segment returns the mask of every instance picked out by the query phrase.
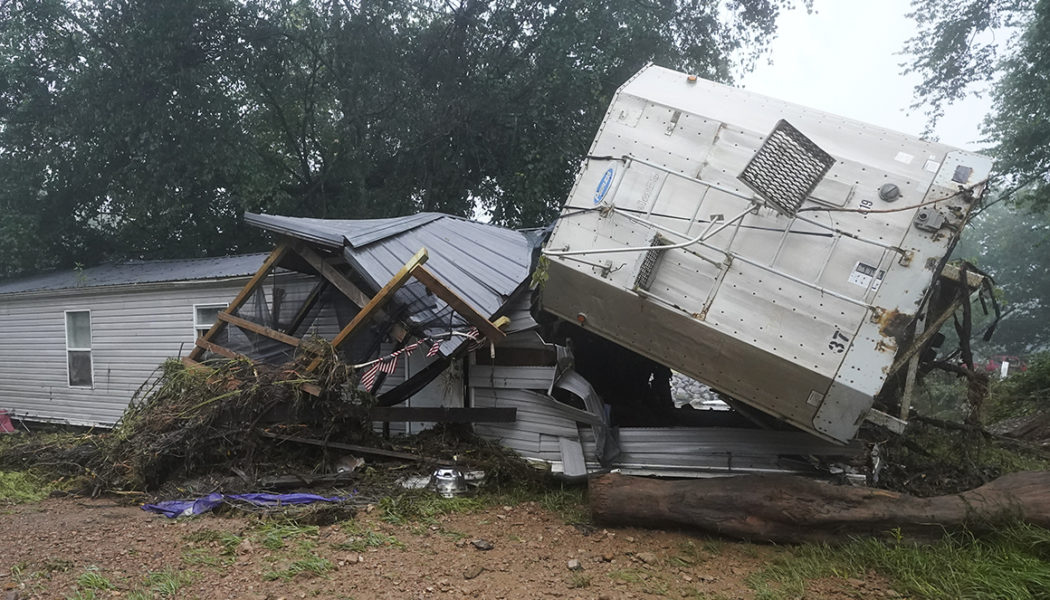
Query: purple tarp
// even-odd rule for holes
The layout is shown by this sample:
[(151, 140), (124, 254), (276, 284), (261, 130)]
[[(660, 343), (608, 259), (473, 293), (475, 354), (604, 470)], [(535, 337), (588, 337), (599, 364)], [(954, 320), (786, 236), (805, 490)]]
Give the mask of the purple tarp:
[(307, 504), (317, 502), (338, 502), (348, 499), (344, 497), (325, 497), (317, 495), (297, 493), (293, 494), (277, 494), (259, 493), (228, 495), (213, 493), (195, 500), (173, 500), (143, 505), (141, 509), (151, 512), (165, 515), (170, 518), (175, 518), (181, 516), (195, 515), (207, 512), (226, 501), (231, 500), (247, 502), (257, 506), (274, 506), (296, 504)]

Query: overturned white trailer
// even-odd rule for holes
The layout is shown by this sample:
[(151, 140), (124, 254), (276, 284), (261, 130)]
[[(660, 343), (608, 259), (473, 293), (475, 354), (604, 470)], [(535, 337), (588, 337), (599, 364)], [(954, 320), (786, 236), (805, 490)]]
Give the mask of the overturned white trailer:
[(931, 290), (973, 206), (983, 192), (992, 163), (986, 157), (650, 65), (622, 86), (615, 96), (544, 251), (547, 260), (542, 308), (707, 384), (741, 402), (829, 441), (850, 441), (869, 411)]

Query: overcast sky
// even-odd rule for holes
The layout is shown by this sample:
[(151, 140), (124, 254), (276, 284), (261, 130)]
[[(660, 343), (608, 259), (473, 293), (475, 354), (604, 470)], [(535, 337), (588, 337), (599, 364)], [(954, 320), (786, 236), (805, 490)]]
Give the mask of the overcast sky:
[[(899, 64), (908, 59), (900, 54), (905, 41), (915, 33), (915, 25), (906, 15), (910, 10), (910, 0), (814, 0), (814, 12), (808, 15), (803, 9), (785, 13), (779, 23), (779, 33), (767, 56), (773, 62), (760, 61), (754, 72), (744, 76), (738, 85), (760, 93), (911, 134), (920, 135), (926, 127), (923, 114), (907, 109), (913, 103), (913, 88), (918, 79), (902, 76)], [(979, 149), (979, 125), (989, 108), (988, 100), (977, 99), (950, 106), (935, 133), (942, 142), (968, 149)]]

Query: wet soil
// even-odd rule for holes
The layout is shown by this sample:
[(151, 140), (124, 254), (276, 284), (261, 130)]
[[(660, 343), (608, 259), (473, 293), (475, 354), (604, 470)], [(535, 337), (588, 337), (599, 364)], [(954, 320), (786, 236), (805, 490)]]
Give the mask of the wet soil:
[[(422, 522), (392, 524), (381, 520), (379, 510), (361, 510), (351, 521), (291, 531), (249, 514), (209, 515), (171, 520), (123, 504), (121, 499), (53, 498), (36, 503), (0, 508), (0, 598), (238, 598), (274, 600), (298, 598), (368, 599), (373, 598), (511, 598), (617, 599), (663, 597), (752, 600), (755, 596), (745, 579), (790, 549), (723, 541), (680, 532), (573, 525), (534, 502), (442, 516)], [(870, 576), (866, 580), (830, 578), (812, 581), (804, 597), (827, 599), (890, 597), (886, 584)]]

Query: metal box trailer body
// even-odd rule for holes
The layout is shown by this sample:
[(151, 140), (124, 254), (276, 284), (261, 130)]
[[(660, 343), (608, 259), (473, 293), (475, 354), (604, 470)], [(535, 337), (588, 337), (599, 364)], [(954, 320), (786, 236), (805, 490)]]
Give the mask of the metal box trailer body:
[[(542, 308), (712, 386), (742, 402), (824, 438), (840, 442), (850, 440), (869, 411), (901, 346), (909, 341), (910, 329), (987, 178), (992, 164), (986, 157), (649, 65), (618, 89), (544, 251), (548, 259)], [(738, 178), (783, 119), (830, 156), (829, 169), (794, 209), (775, 207)], [(776, 182), (794, 177), (790, 158), (760, 174)]]

